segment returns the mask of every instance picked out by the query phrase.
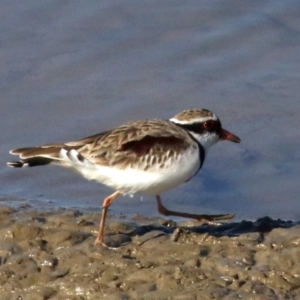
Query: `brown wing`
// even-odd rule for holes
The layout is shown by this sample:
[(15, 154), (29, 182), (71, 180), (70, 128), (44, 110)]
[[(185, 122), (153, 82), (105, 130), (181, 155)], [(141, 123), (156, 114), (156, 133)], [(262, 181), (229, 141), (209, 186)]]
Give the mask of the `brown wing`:
[[(81, 148), (76, 150), (91, 162), (107, 166), (112, 166), (123, 169), (129, 166), (134, 168), (145, 169), (151, 167), (155, 164), (159, 164), (162, 168), (166, 163), (170, 163), (172, 159), (178, 159), (182, 152), (192, 144), (197, 147), (196, 143), (186, 132), (169, 121), (165, 120), (148, 120), (129, 123), (119, 127), (100, 136), (93, 136), (93, 140), (86, 144)], [(73, 143), (75, 147), (80, 141), (66, 144), (70, 147)]]
[(157, 164), (161, 167), (179, 157), (183, 151), (192, 144), (197, 147), (196, 142), (189, 136), (187, 132), (169, 121), (165, 120), (147, 120), (128, 123), (115, 129), (74, 141), (63, 144), (52, 144), (35, 147), (14, 149), (9, 153), (21, 156), (21, 161), (8, 163), (9, 165), (19, 167), (25, 164), (32, 166), (46, 164), (53, 162), (64, 163), (59, 156), (61, 148), (69, 151), (74, 149), (90, 162), (106, 166), (112, 166), (123, 169), (129, 166), (134, 168), (145, 169)]

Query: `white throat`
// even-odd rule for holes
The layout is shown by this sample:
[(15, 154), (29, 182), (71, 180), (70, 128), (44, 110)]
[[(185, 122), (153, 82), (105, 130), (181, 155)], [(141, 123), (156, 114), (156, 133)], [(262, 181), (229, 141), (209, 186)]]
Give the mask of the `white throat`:
[(207, 154), (207, 150), (213, 145), (219, 141), (219, 136), (215, 133), (206, 132), (201, 134), (198, 134), (194, 132), (189, 131), (189, 132), (204, 148)]

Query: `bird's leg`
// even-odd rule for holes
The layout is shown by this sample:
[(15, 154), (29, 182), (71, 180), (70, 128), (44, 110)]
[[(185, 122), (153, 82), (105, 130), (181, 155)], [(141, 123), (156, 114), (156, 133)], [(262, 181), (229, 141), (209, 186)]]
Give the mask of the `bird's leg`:
[(194, 219), (199, 220), (206, 220), (210, 221), (223, 220), (231, 219), (236, 215), (232, 214), (228, 214), (210, 215), (202, 214), (202, 215), (186, 213), (182, 212), (178, 212), (169, 210), (163, 205), (161, 199), (159, 195), (156, 196), (156, 197), (158, 209), (158, 212), (166, 216), (177, 216), (181, 217)]
[(107, 213), (107, 211), (113, 200), (121, 194), (119, 191), (116, 191), (116, 192), (109, 196), (104, 199), (102, 207), (102, 211), (98, 234), (94, 244), (96, 245), (100, 244), (104, 245), (103, 239), (104, 237), (104, 231), (105, 221)]

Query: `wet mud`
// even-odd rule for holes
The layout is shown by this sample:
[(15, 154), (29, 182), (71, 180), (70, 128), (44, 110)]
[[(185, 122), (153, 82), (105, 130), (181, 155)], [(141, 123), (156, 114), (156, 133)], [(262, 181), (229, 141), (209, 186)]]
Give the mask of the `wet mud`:
[(191, 221), (176, 223), (172, 220), (149, 218), (138, 216), (132, 219), (109, 217), (107, 221), (106, 234), (106, 242), (115, 250), (93, 245), (98, 230), (99, 214), (86, 213), (75, 210), (59, 209), (43, 211), (36, 211), (28, 207), (17, 209), (6, 206), (0, 206), (0, 294), (2, 300), (11, 299), (96, 299), (167, 299), (190, 300), (223, 299), (229, 300), (240, 299), (264, 300), (269, 299), (300, 299), (300, 226), (298, 222), (276, 220), (266, 217), (253, 221), (208, 224)]

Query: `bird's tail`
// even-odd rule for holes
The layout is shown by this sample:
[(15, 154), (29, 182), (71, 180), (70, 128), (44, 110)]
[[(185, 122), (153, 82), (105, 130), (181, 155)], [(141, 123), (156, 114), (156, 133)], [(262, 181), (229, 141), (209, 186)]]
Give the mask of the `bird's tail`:
[(44, 146), (36, 147), (20, 148), (11, 150), (9, 154), (19, 155), (19, 160), (17, 161), (8, 162), (7, 165), (11, 167), (17, 167), (15, 168), (26, 167), (31, 167), (49, 164), (53, 162), (60, 163), (61, 159), (59, 155), (63, 145), (46, 145)]

